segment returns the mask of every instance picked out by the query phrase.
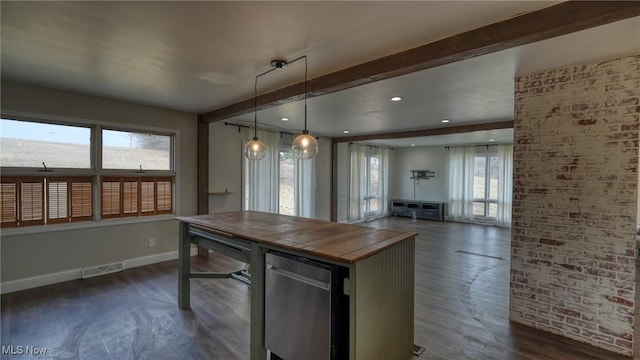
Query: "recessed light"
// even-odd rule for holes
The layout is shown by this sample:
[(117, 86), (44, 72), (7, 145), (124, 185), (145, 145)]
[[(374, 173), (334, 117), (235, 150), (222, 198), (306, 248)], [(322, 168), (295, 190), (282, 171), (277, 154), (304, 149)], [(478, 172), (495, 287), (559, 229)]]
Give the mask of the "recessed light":
[(392, 100), (390, 101), (398, 102), (396, 101), (401, 101), (403, 98), (399, 96), (394, 96), (390, 98)]
[(285, 117), (282, 117), (281, 120), (284, 121), (288, 121), (289, 119)]
[(411, 144), (412, 147), (416, 146), (416, 144)]
[(489, 139), (489, 142), (495, 142), (495, 139)]
[(348, 134), (351, 132), (348, 130), (344, 130), (343, 132), (344, 134)]
[(442, 119), (441, 122), (444, 123), (448, 123), (451, 121), (448, 119)]

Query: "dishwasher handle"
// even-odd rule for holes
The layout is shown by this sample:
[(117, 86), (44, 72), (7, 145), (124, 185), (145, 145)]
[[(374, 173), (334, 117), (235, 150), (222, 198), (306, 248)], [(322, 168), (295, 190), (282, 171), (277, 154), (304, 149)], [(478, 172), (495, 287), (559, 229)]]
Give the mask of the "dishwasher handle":
[(328, 291), (330, 291), (331, 284), (326, 282), (321, 281), (302, 275), (298, 273), (294, 272), (268, 264), (267, 267), (267, 271), (270, 271), (274, 273), (291, 279), (297, 281)]

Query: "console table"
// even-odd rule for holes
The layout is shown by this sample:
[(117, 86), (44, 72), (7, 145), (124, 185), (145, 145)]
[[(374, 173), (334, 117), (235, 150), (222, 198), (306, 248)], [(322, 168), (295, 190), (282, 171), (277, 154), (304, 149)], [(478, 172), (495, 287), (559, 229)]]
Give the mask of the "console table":
[(355, 360), (384, 359), (413, 359), (413, 347), (415, 233), (369, 227), (251, 211), (242, 211), (176, 218), (180, 223), (178, 306), (183, 309), (190, 307), (190, 278), (215, 278), (228, 277), (233, 274), (192, 273), (190, 269), (190, 246), (194, 244), (217, 251), (250, 264), (251, 282), (251, 302), (250, 359), (255, 360), (266, 360), (267, 352), (264, 344), (265, 334), (265, 254), (272, 251), (305, 257), (314, 260), (342, 266), (348, 269), (348, 286), (344, 286), (344, 293), (349, 296), (349, 359)]
[(415, 218), (435, 220), (440, 221), (444, 221), (444, 202), (414, 201), (416, 200), (392, 200), (392, 215), (397, 216), (415, 217)]

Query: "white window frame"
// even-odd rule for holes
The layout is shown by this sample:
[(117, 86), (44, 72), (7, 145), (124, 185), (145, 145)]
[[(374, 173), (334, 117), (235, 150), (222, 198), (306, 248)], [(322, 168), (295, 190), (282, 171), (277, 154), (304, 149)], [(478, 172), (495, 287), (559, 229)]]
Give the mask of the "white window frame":
[(498, 153), (476, 153), (474, 156), (474, 169), (475, 167), (475, 159), (481, 157), (485, 157), (485, 181), (484, 198), (473, 198), (473, 203), (484, 203), (484, 215), (479, 215), (473, 214), (474, 218), (481, 219), (495, 219), (497, 218), (489, 215), (489, 208), (490, 204), (498, 204), (497, 199), (490, 199), (490, 183), (491, 179), (490, 174), (490, 162), (492, 157), (498, 158)]
[[(6, 235), (13, 235), (82, 228), (133, 223), (160, 221), (173, 218), (178, 213), (179, 201), (179, 190), (180, 179), (177, 159), (180, 134), (180, 130), (147, 126), (125, 125), (87, 119), (72, 118), (60, 116), (1, 110), (0, 115), (2, 119), (57, 125), (77, 126), (89, 128), (91, 132), (90, 149), (91, 160), (89, 169), (70, 168), (49, 168), (50, 171), (42, 172), (43, 168), (27, 167), (0, 167), (3, 176), (17, 177), (26, 176), (59, 176), (63, 177), (84, 176), (93, 176), (93, 221), (71, 223), (2, 228), (2, 233)], [(173, 214), (168, 214), (111, 218), (102, 219), (100, 215), (102, 206), (100, 189), (102, 177), (118, 177), (117, 176), (156, 177), (173, 177), (172, 202)], [(170, 136), (170, 164), (171, 170), (144, 170), (141, 174), (139, 169), (102, 169), (102, 129)]]
[(126, 128), (127, 127), (102, 126), (98, 126), (98, 130), (101, 136), (97, 136), (98, 147), (96, 155), (96, 168), (104, 174), (112, 174), (121, 175), (124, 173), (129, 173), (132, 171), (139, 172), (139, 169), (103, 169), (102, 166), (103, 151), (102, 130), (107, 130), (127, 132), (149, 134), (165, 136), (170, 136), (170, 170), (142, 170), (145, 171), (153, 172), (159, 176), (172, 176), (175, 172), (175, 134), (171, 133), (155, 131)]

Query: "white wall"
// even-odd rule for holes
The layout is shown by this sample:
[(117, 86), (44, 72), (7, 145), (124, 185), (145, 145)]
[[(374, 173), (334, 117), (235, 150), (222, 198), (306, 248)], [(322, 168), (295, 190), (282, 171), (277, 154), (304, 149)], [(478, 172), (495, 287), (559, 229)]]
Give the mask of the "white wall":
[(242, 141), (245, 137), (246, 130), (239, 132), (237, 126), (225, 126), (223, 122), (217, 122), (209, 125), (209, 192), (218, 192), (227, 190), (233, 194), (221, 195), (209, 195), (209, 213), (241, 210), (242, 204)]
[[(238, 126), (228, 126), (221, 121), (209, 125), (209, 192), (216, 192), (228, 190), (234, 194), (220, 195), (209, 195), (209, 209), (211, 213), (227, 211), (237, 211), (242, 209), (242, 139), (250, 139), (253, 135), (245, 127), (238, 131)], [(315, 159), (316, 163), (315, 219), (330, 220), (331, 210), (331, 139), (320, 137), (318, 141), (319, 145), (319, 151)]]
[[(177, 250), (178, 238), (178, 222), (167, 218), (160, 221), (139, 222), (135, 219), (101, 221), (98, 227), (81, 228), (70, 230), (68, 226), (56, 231), (52, 225), (46, 231), (37, 232), (24, 228), (28, 233), (10, 236), (12, 230), (3, 231), (0, 237), (1, 259), (1, 283), (30, 278), (113, 262), (162, 254)], [(195, 215), (197, 208), (197, 115), (125, 102), (5, 82), (1, 83), (1, 105), (3, 113), (26, 113), (45, 119), (50, 116), (78, 121), (97, 122), (125, 126), (129, 125), (178, 130), (176, 169), (178, 174), (176, 186), (176, 210), (178, 215)], [(156, 247), (148, 248), (148, 238), (155, 238)], [(83, 227), (89, 223), (77, 223)]]
[[(448, 197), (448, 151), (442, 146), (433, 146), (429, 147), (418, 147), (398, 148), (394, 151), (395, 155), (393, 170), (389, 177), (393, 177), (395, 185), (393, 191), (390, 191), (392, 199), (401, 199), (446, 202)], [(429, 170), (435, 172), (435, 177), (430, 179), (412, 180), (410, 170)]]

